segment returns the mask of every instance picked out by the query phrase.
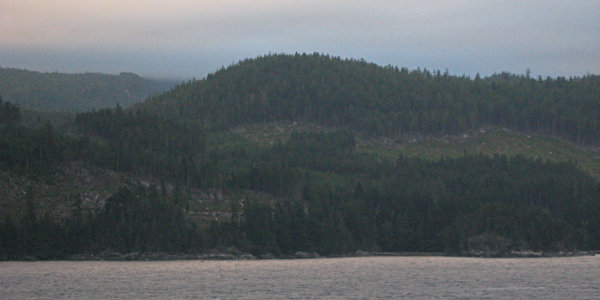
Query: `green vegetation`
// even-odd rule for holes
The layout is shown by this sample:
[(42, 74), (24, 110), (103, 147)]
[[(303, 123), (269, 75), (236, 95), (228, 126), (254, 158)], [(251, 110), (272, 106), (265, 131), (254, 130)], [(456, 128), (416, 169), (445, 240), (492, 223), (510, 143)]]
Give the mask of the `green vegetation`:
[[(553, 251), (600, 248), (600, 200), (599, 161), (592, 147), (599, 142), (591, 136), (599, 131), (596, 118), (597, 87), (589, 86), (597, 77), (537, 80), (523, 76), (503, 75), (472, 79), (434, 73), (383, 68), (360, 61), (344, 61), (318, 55), (275, 56), (249, 60), (210, 75), (204, 80), (183, 84), (167, 93), (129, 109), (115, 108), (79, 113), (63, 121), (59, 132), (48, 121), (37, 127), (22, 127), (18, 106), (3, 102), (0, 130), (0, 176), (21, 187), (18, 209), (2, 209), (0, 216), (0, 257), (13, 258), (31, 255), (42, 258), (59, 258), (78, 253), (97, 253), (101, 251), (195, 253), (229, 245), (254, 254), (288, 255), (298, 251), (341, 254), (358, 250), (469, 253), (483, 243), (498, 243), (502, 249)], [(69, 193), (70, 208), (60, 217), (56, 217), (43, 196), (45, 191), (37, 186), (57, 186), (69, 181), (59, 179), (65, 165), (82, 165), (138, 180), (114, 180), (102, 206), (85, 210), (80, 187), (63, 186)], [(553, 109), (551, 104), (566, 105), (562, 110), (582, 115), (579, 121), (546, 114), (535, 122), (525, 121), (539, 110)], [(451, 96), (445, 106), (436, 106), (442, 100), (423, 100), (429, 89)], [(561, 89), (568, 98), (554, 97), (527, 100), (518, 95), (549, 95)], [(376, 112), (393, 112), (406, 115), (395, 122)], [(467, 109), (467, 101), (492, 108), (488, 111)], [(405, 111), (407, 99), (414, 99), (414, 110)], [(480, 98), (468, 98), (474, 90), (485, 91)], [(202, 191), (210, 195), (211, 201), (200, 201)], [(387, 84), (411, 79), (402, 85)], [(452, 119), (436, 119), (447, 113)], [(471, 92), (453, 94), (454, 89)], [(521, 105), (517, 114), (513, 105)]]
[(402, 154), (408, 157), (421, 158), (435, 161), (445, 157), (450, 158), (459, 158), (466, 154), (473, 155), (480, 154), (490, 156), (497, 154), (504, 154), (510, 157), (517, 155), (556, 162), (572, 162), (596, 178), (600, 180), (600, 151), (589, 147), (579, 146), (556, 137), (525, 134), (504, 129), (496, 128), (483, 132), (479, 132), (472, 135), (441, 138), (426, 138), (403, 141), (384, 140), (384, 139), (372, 141), (368, 140), (358, 147), (358, 151), (374, 154), (389, 158)]
[(53, 110), (84, 111), (102, 108), (113, 107), (117, 104), (126, 107), (142, 101), (148, 97), (171, 88), (174, 82), (145, 79), (131, 73), (122, 73), (118, 75), (111, 75), (95, 73), (72, 74), (56, 73), (45, 73), (9, 68), (0, 68), (0, 91), (7, 101), (18, 104), (25, 108), (31, 108), (39, 110)]
[[(556, 137), (522, 133), (502, 128), (496, 128), (492, 127), (459, 135), (432, 136), (414, 135), (401, 136), (396, 138), (376, 137), (360, 133), (356, 135), (357, 147), (357, 152), (369, 154), (384, 160), (392, 160), (401, 155), (412, 158), (419, 158), (436, 161), (442, 158), (459, 158), (467, 154), (474, 155), (485, 155), (491, 157), (495, 154), (504, 154), (510, 157), (517, 155), (556, 162), (571, 162), (600, 180), (600, 152), (598, 148), (574, 144), (575, 143)], [(235, 127), (232, 131), (255, 143), (265, 146), (271, 145), (278, 141), (288, 141), (292, 132), (328, 132), (337, 129), (332, 127), (317, 126), (313, 124), (282, 122), (276, 123), (264, 123)]]
[(9, 102), (5, 102), (3, 101), (1, 95), (0, 98), (0, 124), (3, 125), (10, 125), (21, 122), (21, 114), (18, 106), (13, 104)]
[(135, 107), (171, 118), (198, 120), (221, 128), (260, 122), (285, 121), (301, 121), (328, 126), (349, 128), (369, 135), (393, 137), (409, 134), (440, 135), (461, 134), (490, 126), (506, 128), (517, 131), (557, 136), (579, 143), (598, 144), (600, 133), (600, 75), (569, 78), (533, 78), (503, 73), (484, 78), (458, 77), (443, 73), (392, 67), (382, 67), (362, 61), (340, 59), (322, 55), (272, 55), (246, 60), (210, 75), (204, 80), (188, 82)]
[[(51, 258), (82, 252), (98, 252), (108, 248), (123, 252), (144, 251), (197, 252), (220, 246), (234, 246), (253, 253), (289, 254), (299, 250), (316, 251), (322, 254), (345, 253), (359, 249), (391, 251), (441, 251), (461, 253), (467, 250), (469, 238), (485, 234), (494, 234), (514, 242), (514, 249), (553, 250), (598, 248), (600, 228), (595, 216), (600, 210), (600, 183), (572, 164), (537, 160), (524, 157), (466, 155), (434, 161), (399, 156), (393, 159), (386, 159), (356, 150), (356, 139), (350, 131), (310, 132), (293, 132), (287, 141), (261, 146), (233, 133), (202, 131), (155, 117), (116, 109), (77, 115), (77, 125), (82, 135), (79, 139), (55, 133), (50, 126), (32, 129), (11, 125), (2, 127), (0, 163), (11, 172), (45, 180), (51, 178), (58, 164), (67, 161), (82, 161), (109, 169), (159, 178), (175, 183), (173, 190), (137, 185), (125, 186), (108, 198), (103, 208), (95, 213), (83, 214), (77, 200), (71, 214), (61, 221), (39, 214), (34, 190), (28, 188), (22, 214), (6, 214), (0, 226), (3, 253), (7, 258), (25, 254)], [(230, 218), (200, 224), (186, 216), (192, 200), (188, 192), (191, 187), (224, 191), (230, 195), (228, 206)]]

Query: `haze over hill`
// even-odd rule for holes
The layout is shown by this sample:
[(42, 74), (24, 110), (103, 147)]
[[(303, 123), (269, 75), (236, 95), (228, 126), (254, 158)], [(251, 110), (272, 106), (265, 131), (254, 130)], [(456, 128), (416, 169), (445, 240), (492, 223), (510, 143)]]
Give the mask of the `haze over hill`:
[(246, 1), (233, 0), (207, 1), (180, 0), (163, 3), (155, 1), (123, 0), (85, 1), (55, 0), (51, 2), (27, 1), (4, 1), (1, 12), (2, 30), (0, 37), (0, 65), (48, 71), (79, 72), (90, 70), (112, 73), (127, 69), (138, 74), (174, 77), (180, 76), (202, 78), (220, 66), (227, 65), (240, 59), (270, 52), (315, 52), (333, 53), (348, 58), (364, 58), (382, 65), (390, 64), (412, 68), (449, 69), (452, 73), (474, 75), (478, 72), (487, 75), (502, 71), (522, 74), (529, 67), (535, 75), (566, 76), (600, 72), (600, 27), (597, 22), (600, 14), (600, 2), (596, 0), (561, 0), (545, 1), (542, 7), (538, 1), (498, 1), (494, 0), (462, 1), (428, 0), (424, 1), (378, 1), (376, 5), (366, 1), (307, 0), (303, 1), (262, 0)]
[(63, 73), (44, 73), (20, 69), (6, 68), (0, 68), (0, 93), (5, 101), (16, 103), (27, 109), (48, 110), (87, 111), (93, 109), (112, 107), (118, 104), (123, 107), (127, 107), (157, 93), (165, 91), (175, 85), (175, 81), (145, 79), (133, 73), (122, 73), (115, 75), (96, 73), (69, 74)]

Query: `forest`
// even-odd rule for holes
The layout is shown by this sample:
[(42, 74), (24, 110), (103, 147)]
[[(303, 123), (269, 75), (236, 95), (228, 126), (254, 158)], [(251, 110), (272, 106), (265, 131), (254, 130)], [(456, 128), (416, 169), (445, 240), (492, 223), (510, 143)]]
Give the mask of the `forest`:
[(175, 85), (175, 81), (146, 79), (132, 73), (123, 73), (115, 75), (96, 73), (69, 74), (63, 73), (44, 73), (26, 70), (0, 67), (0, 92), (5, 100), (17, 104), (26, 109), (58, 111), (63, 110), (79, 112), (102, 108), (113, 107), (118, 104), (125, 107), (144, 100), (148, 97), (167, 90)]
[(501, 73), (486, 77), (453, 76), (446, 72), (423, 70), (412, 70), (390, 66), (383, 67), (360, 60), (346, 60), (319, 54), (306, 54), (286, 55), (281, 54), (248, 59), (208, 75), (205, 79), (186, 82), (135, 107), (171, 118), (186, 118), (224, 127), (240, 124), (274, 121), (303, 121), (332, 126), (345, 127), (372, 135), (393, 136), (404, 134), (418, 134), (433, 135), (458, 134), (488, 126), (497, 126), (527, 132), (559, 136), (578, 143), (598, 144), (600, 133), (600, 76), (591, 74), (581, 77), (533, 78), (528, 75)]
[[(19, 259), (29, 255), (41, 259), (67, 258), (78, 253), (98, 253), (110, 248), (121, 253), (141, 252), (202, 253), (218, 247), (233, 247), (257, 255), (268, 253), (281, 257), (300, 251), (339, 256), (359, 250), (385, 252), (442, 252), (453, 255), (468, 255), (476, 240), (490, 235), (506, 243), (504, 250), (563, 251), (600, 249), (600, 181), (579, 167), (577, 161), (553, 161), (527, 156), (469, 154), (431, 159), (358, 151), (358, 135), (392, 136), (404, 133), (430, 135), (457, 133), (485, 126), (506, 126), (530, 133), (551, 134), (583, 146), (598, 144), (599, 123), (598, 75), (566, 79), (539, 79), (507, 74), (472, 79), (434, 72), (381, 67), (361, 61), (345, 61), (320, 55), (274, 55), (245, 61), (209, 75), (206, 79), (185, 83), (144, 103), (126, 109), (118, 107), (77, 113), (67, 129), (55, 129), (49, 122), (36, 128), (23, 126), (19, 106), (0, 99), (0, 178), (26, 178), (18, 210), (2, 209), (0, 217), (0, 259)], [(70, 161), (138, 178), (155, 178), (149, 185), (137, 179), (114, 190), (99, 209), (85, 209), (81, 197), (70, 198), (68, 215), (56, 217), (44, 202), (42, 186), (60, 185), (57, 175)], [(319, 123), (321, 130), (293, 130), (289, 136), (265, 144), (231, 130), (242, 124), (265, 123), (277, 121)], [(226, 218), (198, 219), (200, 203), (195, 191), (217, 191), (227, 196), (212, 209)]]

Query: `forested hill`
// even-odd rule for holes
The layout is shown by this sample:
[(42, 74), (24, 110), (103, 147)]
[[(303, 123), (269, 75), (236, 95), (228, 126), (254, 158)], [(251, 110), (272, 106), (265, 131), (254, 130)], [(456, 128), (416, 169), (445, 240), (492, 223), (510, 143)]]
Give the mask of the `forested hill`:
[(206, 79), (187, 82), (136, 107), (171, 117), (183, 117), (189, 119), (199, 119), (206, 123), (228, 127), (235, 125), (269, 121), (304, 121), (326, 125), (343, 126), (373, 135), (396, 136), (403, 134), (420, 134), (433, 135), (456, 134), (489, 126), (501, 127), (521, 131), (559, 136), (578, 143), (598, 144), (600, 133), (600, 75), (569, 78), (532, 78), (528, 75), (498, 74), (483, 78), (451, 75), (437, 71), (411, 70), (389, 66), (383, 67), (360, 60), (348, 60), (317, 54), (297, 54), (293, 55), (271, 55), (245, 60), (209, 75)]
[(117, 103), (124, 107), (140, 102), (150, 96), (166, 90), (174, 86), (175, 82), (146, 79), (132, 73), (122, 73), (118, 75), (112, 75), (96, 73), (71, 74), (59, 73), (43, 73), (19, 69), (7, 68), (0, 68), (0, 93), (4, 100), (19, 104), (23, 108), (50, 110), (84, 111), (101, 108), (114, 107)]
[(347, 254), (358, 250), (377, 251), (417, 251), (472, 255), (500, 255), (531, 250), (552, 252), (600, 249), (600, 182), (578, 168), (574, 162), (554, 162), (520, 156), (472, 155), (434, 160), (407, 157), (400, 154), (385, 158), (374, 153), (359, 151), (353, 131), (292, 132), (287, 139), (268, 144), (259, 144), (230, 130), (206, 130), (154, 116), (116, 108), (78, 114), (75, 120), (78, 136), (70, 136), (57, 132), (48, 124), (38, 129), (21, 126), (18, 106), (0, 100), (0, 259), (24, 259), (24, 254), (47, 259), (65, 258), (82, 253), (89, 255), (108, 252), (135, 253), (167, 252), (172, 253), (204, 253), (225, 247), (233, 247), (257, 255), (270, 253), (283, 258), (300, 251), (330, 255)]
[(205, 79), (186, 83), (126, 110), (120, 107), (76, 113), (54, 128), (51, 120), (29, 127), (18, 105), (0, 99), (0, 259), (22, 259), (26, 255), (51, 259), (118, 251), (128, 257), (139, 257), (140, 252), (207, 253), (230, 247), (257, 255), (288, 257), (299, 251), (330, 255), (348, 254), (358, 250), (391, 252), (400, 251), (444, 252), (452, 254), (501, 256), (532, 251), (557, 252), (600, 249), (600, 159), (597, 148), (581, 144), (599, 144), (600, 120), (599, 77), (541, 79), (505, 74), (473, 79), (434, 72), (402, 69), (319, 55), (272, 55), (244, 61), (210, 75)]

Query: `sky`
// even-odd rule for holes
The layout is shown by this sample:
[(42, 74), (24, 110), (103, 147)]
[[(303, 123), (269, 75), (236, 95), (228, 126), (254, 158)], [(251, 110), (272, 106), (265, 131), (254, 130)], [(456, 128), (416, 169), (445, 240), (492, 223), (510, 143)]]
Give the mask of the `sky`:
[(0, 0), (0, 66), (51, 72), (100, 72), (107, 73), (134, 72), (147, 77), (164, 78), (201, 78), (221, 67), (230, 65), (240, 60), (270, 53), (318, 52), (346, 58), (362, 59), (382, 65), (447, 71), (457, 75), (488, 75), (504, 71), (522, 74), (529, 68), (534, 76), (577, 76), (600, 73), (600, 0), (499, 0), (495, 1), (483, 0), (456, 1), (444, 0), (396, 1), (318, 0), (252, 0), (169, 0)]

